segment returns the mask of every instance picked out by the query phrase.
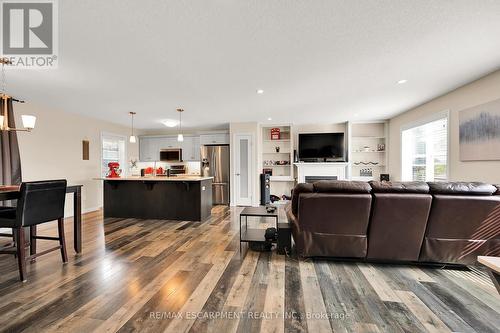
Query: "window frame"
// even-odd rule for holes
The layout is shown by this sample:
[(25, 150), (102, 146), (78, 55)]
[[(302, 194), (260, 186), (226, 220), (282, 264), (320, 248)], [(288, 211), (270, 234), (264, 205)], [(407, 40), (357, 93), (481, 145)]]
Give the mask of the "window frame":
[(99, 144), (100, 152), (100, 166), (99, 164), (100, 171), (100, 175), (103, 176), (102, 174), (103, 172), (102, 167), (104, 158), (103, 153), (103, 139), (106, 137), (112, 137), (117, 139), (124, 140), (124, 154), (125, 166), (119, 165), (122, 170), (123, 174), (125, 174), (128, 161), (128, 145), (127, 136), (114, 133), (110, 132), (104, 132), (104, 131), (100, 133), (100, 146)]
[(446, 134), (447, 138), (446, 153), (447, 153), (446, 160), (446, 166), (445, 181), (449, 181), (450, 177), (450, 171), (451, 167), (450, 160), (450, 145), (451, 141), (450, 128), (450, 111), (451, 110), (447, 109), (442, 111), (431, 114), (414, 121), (409, 122), (404, 124), (400, 127), (400, 176), (402, 180), (404, 175), (403, 167), (404, 163), (403, 142), (403, 132), (417, 127), (422, 126), (435, 121), (446, 118), (447, 124), (447, 129)]

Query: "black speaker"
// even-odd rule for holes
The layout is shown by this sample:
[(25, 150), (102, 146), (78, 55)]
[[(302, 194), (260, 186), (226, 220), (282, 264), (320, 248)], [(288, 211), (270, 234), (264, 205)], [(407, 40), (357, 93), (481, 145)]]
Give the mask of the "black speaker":
[(389, 181), (390, 179), (389, 174), (380, 174), (380, 181)]
[(270, 175), (268, 174), (261, 174), (260, 177), (260, 189), (261, 205), (265, 205), (270, 203)]

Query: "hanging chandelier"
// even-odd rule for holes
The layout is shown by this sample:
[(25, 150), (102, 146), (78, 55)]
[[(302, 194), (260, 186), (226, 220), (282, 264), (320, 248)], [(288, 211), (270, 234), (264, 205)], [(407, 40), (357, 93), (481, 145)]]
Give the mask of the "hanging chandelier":
[(180, 108), (179, 108), (175, 111), (179, 112), (179, 131), (177, 139), (178, 142), (183, 142), (184, 140), (184, 138), (182, 132), (182, 127), (181, 120), (182, 112), (184, 112), (184, 110)]
[(129, 113), (131, 116), (131, 134), (129, 140), (130, 143), (136, 143), (136, 136), (134, 134), (134, 115), (136, 115), (136, 112), (129, 112)]
[(1, 88), (0, 97), (3, 101), (3, 107), (2, 114), (0, 114), (0, 131), (31, 131), (35, 126), (36, 121), (36, 117), (31, 115), (22, 115), (21, 117), (24, 129), (13, 128), (9, 127), (9, 123), (8, 104), (9, 99), (16, 102), (25, 103), (6, 94), (6, 84), (5, 65), (11, 65), (12, 63), (9, 59), (5, 58), (0, 58), (0, 62), (2, 66), (2, 84)]

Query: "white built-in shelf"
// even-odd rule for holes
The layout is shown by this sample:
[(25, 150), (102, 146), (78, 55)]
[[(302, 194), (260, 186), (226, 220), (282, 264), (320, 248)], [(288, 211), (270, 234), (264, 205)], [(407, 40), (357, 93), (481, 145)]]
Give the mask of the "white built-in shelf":
[(293, 163), (293, 165), (298, 166), (312, 166), (310, 165), (322, 166), (326, 165), (333, 166), (345, 166), (349, 165), (350, 162), (304, 162), (300, 161), (302, 162), (297, 162)]
[(381, 151), (353, 151), (353, 153), (385, 153), (385, 150)]
[(374, 177), (364, 176), (353, 176), (352, 175), (351, 180), (356, 181), (366, 181), (366, 182), (374, 180)]
[[(350, 158), (351, 162), (350, 167), (350, 178), (353, 180), (368, 181), (379, 178), (381, 174), (387, 172), (388, 156), (387, 152), (389, 148), (388, 143), (389, 134), (387, 121), (375, 121), (366, 123), (365, 122), (359, 123), (353, 122), (348, 125), (348, 131), (350, 135), (349, 150)], [(379, 164), (354, 164), (354, 162), (375, 162)], [(363, 172), (364, 169), (371, 170), (372, 175), (370, 177)], [(383, 147), (383, 150), (377, 150)], [(367, 152), (365, 148), (369, 150)]]
[(275, 201), (271, 204), (276, 205), (285, 205), (291, 202), (289, 201), (291, 200), (278, 200), (280, 201)]
[(270, 181), (283, 182), (291, 182), (295, 180), (292, 177), (288, 176), (270, 176)]
[(383, 136), (352, 136), (353, 139), (384, 139), (387, 137)]
[[(293, 175), (294, 171), (294, 166), (290, 163), (293, 159), (293, 140), (294, 140), (292, 128), (289, 124), (285, 125), (271, 124), (273, 125), (263, 125), (261, 128), (261, 141), (262, 147), (260, 155), (262, 168), (272, 170), (272, 175), (270, 177), (270, 190), (272, 194), (278, 195), (289, 194), (294, 181)], [(279, 140), (271, 140), (271, 128), (279, 128), (281, 132), (281, 136)], [(281, 161), (286, 161), (290, 164), (276, 164), (266, 165), (265, 162), (272, 163), (280, 162)], [(279, 147), (279, 152), (276, 152), (276, 147)]]
[(263, 140), (263, 142), (290, 142), (290, 139), (283, 139), (275, 140), (265, 139), (267, 140)]

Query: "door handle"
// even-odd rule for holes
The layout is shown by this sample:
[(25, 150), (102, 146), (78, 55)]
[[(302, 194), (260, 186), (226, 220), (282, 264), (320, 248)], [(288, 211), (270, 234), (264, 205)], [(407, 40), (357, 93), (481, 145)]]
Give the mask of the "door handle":
[(234, 175), (239, 176), (240, 176), (240, 173), (237, 173)]

